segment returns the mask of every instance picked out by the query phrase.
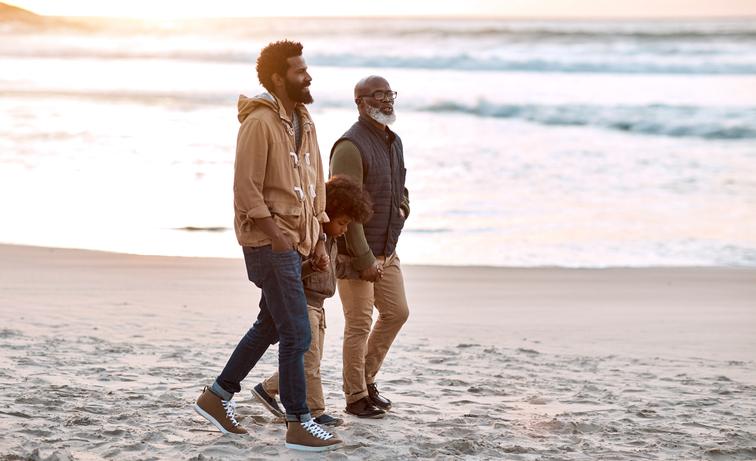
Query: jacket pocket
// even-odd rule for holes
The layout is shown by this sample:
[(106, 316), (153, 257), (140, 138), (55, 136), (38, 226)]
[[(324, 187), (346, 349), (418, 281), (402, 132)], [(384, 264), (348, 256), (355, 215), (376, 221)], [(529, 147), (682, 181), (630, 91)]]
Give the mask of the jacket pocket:
[(267, 203), (275, 223), (278, 227), (295, 235), (300, 235), (299, 231), (301, 227), (303, 211), (301, 205), (294, 205), (287, 203), (272, 202), (274, 203)]

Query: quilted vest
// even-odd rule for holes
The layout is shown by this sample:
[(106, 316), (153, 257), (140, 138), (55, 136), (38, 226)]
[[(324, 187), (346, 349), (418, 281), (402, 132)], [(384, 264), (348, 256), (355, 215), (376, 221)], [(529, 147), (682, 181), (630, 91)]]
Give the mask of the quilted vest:
[(390, 130), (382, 131), (361, 116), (358, 120), (333, 146), (344, 140), (349, 140), (359, 149), (362, 158), (363, 180), (363, 187), (370, 195), (374, 204), (372, 218), (363, 225), (368, 245), (375, 256), (390, 256), (394, 251), (404, 224), (404, 218), (399, 214), (405, 185), (406, 173), (403, 156), (403, 147), (400, 137)]

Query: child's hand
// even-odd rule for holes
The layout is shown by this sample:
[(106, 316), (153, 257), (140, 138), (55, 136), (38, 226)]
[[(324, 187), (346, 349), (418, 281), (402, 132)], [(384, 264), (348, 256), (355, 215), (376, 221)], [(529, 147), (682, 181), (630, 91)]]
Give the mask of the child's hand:
[(382, 261), (376, 260), (371, 267), (369, 267), (360, 272), (360, 278), (365, 281), (376, 282), (380, 280), (383, 276), (383, 266)]
[(316, 245), (312, 260), (312, 264), (314, 269), (321, 272), (327, 270), (330, 264), (330, 257), (326, 251), (324, 243), (320, 240)]

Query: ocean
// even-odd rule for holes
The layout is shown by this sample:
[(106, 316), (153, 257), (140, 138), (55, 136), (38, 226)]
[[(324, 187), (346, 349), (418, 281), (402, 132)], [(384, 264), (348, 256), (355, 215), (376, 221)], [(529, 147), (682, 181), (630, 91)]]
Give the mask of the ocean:
[(370, 73), (385, 76), (397, 92), (395, 130), (403, 138), (412, 211), (397, 251), (409, 264), (590, 267), (686, 266), (756, 266), (756, 22), (747, 20), (693, 21), (514, 21), (495, 19), (275, 19), (266, 18), (147, 23), (96, 19), (48, 20), (38, 23), (0, 23), (0, 242), (160, 255), (241, 257), (233, 232), (232, 178), (237, 128), (237, 95), (261, 93), (253, 64), (261, 47), (284, 37), (302, 42), (312, 78), (313, 113), (322, 154), (326, 164), (332, 143), (357, 119), (352, 94), (354, 83)]

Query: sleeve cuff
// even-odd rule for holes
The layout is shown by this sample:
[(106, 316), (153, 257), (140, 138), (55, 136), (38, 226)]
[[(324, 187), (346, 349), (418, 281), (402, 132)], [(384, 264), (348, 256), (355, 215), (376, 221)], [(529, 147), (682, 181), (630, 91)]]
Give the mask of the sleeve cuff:
[(322, 224), (329, 222), (330, 222), (330, 219), (326, 212), (323, 212), (319, 214), (317, 218), (318, 222)]
[(260, 219), (264, 218), (271, 217), (270, 209), (265, 204), (258, 206), (251, 209), (246, 212), (246, 216), (251, 219)]

